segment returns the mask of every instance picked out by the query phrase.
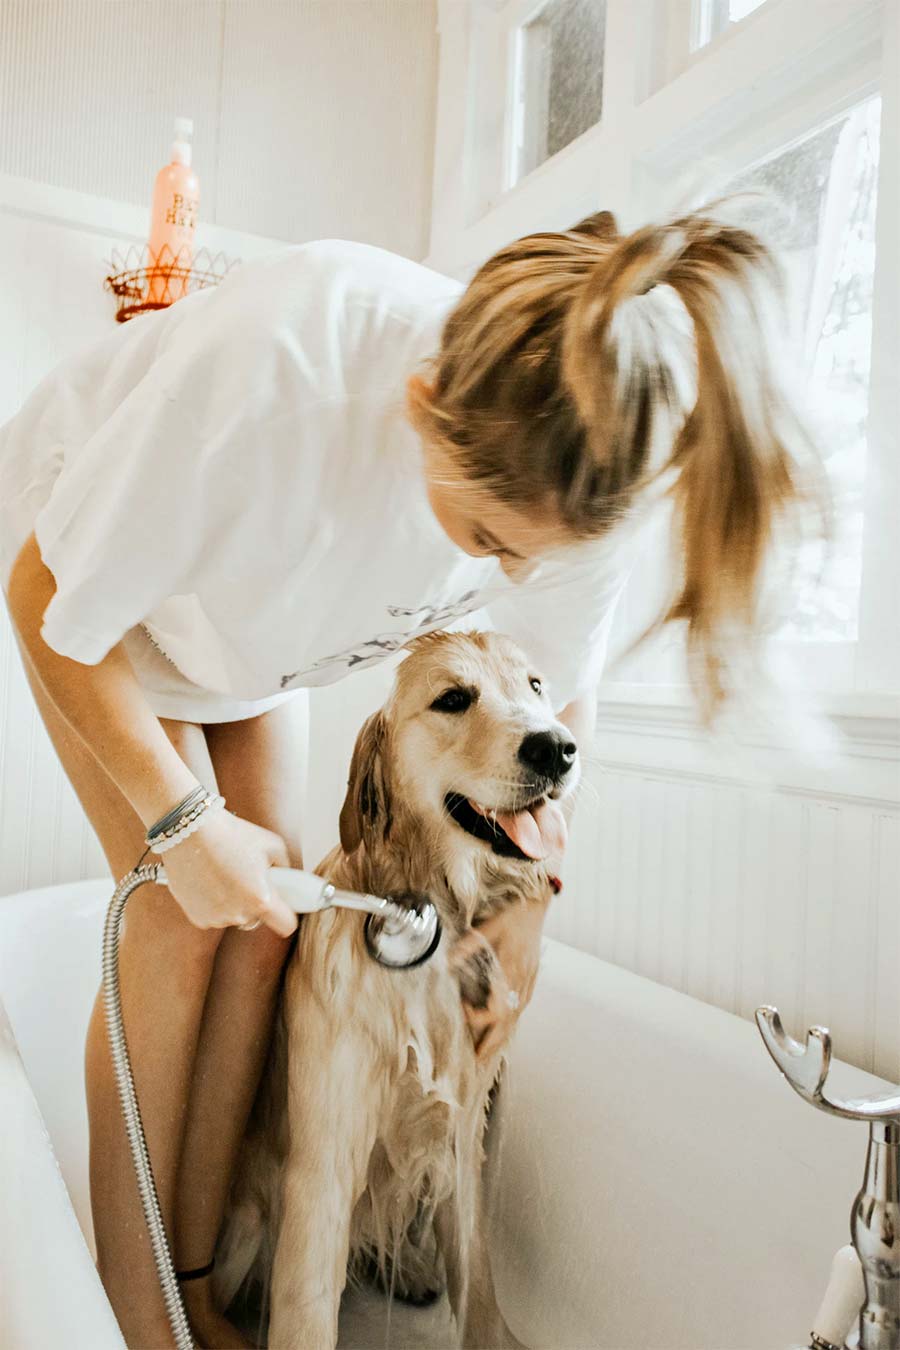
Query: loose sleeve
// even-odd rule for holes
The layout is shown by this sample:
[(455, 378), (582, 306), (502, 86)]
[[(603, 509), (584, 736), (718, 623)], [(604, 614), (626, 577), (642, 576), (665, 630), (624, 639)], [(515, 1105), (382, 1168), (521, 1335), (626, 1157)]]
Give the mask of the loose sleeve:
[(209, 566), (247, 496), (246, 451), (265, 430), (270, 365), (252, 340), (241, 342), (231, 326), (216, 334), (206, 325), (184, 322), (106, 419), (81, 444), (67, 447), (64, 464), (33, 525), (42, 558), (55, 577), (56, 591), (43, 616), (42, 637), (53, 650), (87, 665), (97, 664), (131, 627), (169, 595), (191, 592), (197, 566)]
[(532, 580), (513, 586), (487, 606), (487, 615), (495, 628), (513, 638), (533, 661), (537, 672), (547, 681), (554, 708), (558, 712), (579, 696), (597, 685), (603, 670), (614, 613), (631, 566), (632, 556), (625, 548), (612, 550), (606, 542), (602, 546), (586, 545), (574, 551), (572, 559), (546, 561)]

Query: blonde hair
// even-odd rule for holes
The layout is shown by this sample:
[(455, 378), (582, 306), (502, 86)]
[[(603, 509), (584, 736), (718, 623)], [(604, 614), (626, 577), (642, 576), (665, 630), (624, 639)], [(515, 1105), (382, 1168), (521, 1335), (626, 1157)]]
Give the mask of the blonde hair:
[[(672, 620), (685, 620), (692, 678), (705, 716), (710, 719), (729, 691), (728, 672), (737, 647), (753, 638), (761, 622), (759, 601), (764, 563), (779, 522), (805, 497), (822, 492), (810, 443), (782, 385), (775, 325), (781, 313), (779, 267), (757, 235), (719, 219), (706, 210), (621, 237), (611, 214), (601, 211), (565, 231), (532, 234), (503, 247), (480, 268), (446, 321), (439, 349), (422, 379), (409, 382), (408, 412), (424, 441), (447, 449), (465, 479), (517, 509), (553, 506), (567, 531), (576, 539), (596, 538), (627, 514), (650, 485), (669, 473), (683, 570), (677, 589), (654, 629)], [(803, 462), (813, 470), (804, 484)]]

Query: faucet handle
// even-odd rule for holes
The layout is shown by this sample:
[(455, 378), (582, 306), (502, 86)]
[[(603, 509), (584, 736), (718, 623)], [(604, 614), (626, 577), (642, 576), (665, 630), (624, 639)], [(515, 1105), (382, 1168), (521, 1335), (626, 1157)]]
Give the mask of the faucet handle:
[(763, 1040), (774, 1062), (793, 1089), (806, 1101), (822, 1110), (839, 1117), (869, 1121), (900, 1119), (900, 1091), (864, 1099), (843, 1099), (826, 1096), (824, 1091), (831, 1060), (831, 1036), (826, 1028), (815, 1026), (808, 1030), (805, 1044), (798, 1042), (785, 1032), (777, 1008), (764, 1004), (756, 1010), (755, 1018)]

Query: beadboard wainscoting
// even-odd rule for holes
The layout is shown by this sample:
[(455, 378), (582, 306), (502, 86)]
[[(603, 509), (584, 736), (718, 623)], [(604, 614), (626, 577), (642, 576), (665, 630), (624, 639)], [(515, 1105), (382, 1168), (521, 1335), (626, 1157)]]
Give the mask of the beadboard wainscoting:
[(594, 752), (588, 763), (574, 823), (564, 891), (552, 907), (550, 934), (646, 977), (748, 1018), (761, 1002), (775, 1003), (795, 1036), (815, 1022), (832, 1027), (839, 1056), (894, 1081), (900, 1079), (900, 765), (895, 718), (835, 716), (842, 747), (827, 760), (803, 759), (765, 745), (727, 754), (696, 731), (686, 710), (612, 702), (602, 704)]

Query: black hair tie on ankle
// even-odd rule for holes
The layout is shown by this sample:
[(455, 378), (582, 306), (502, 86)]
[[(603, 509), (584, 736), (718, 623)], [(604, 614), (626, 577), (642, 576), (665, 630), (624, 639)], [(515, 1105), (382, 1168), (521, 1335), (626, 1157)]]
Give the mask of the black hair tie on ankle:
[(203, 1278), (211, 1273), (215, 1264), (215, 1257), (207, 1265), (196, 1269), (176, 1272), (176, 1278), (180, 1281), (188, 1281)]

